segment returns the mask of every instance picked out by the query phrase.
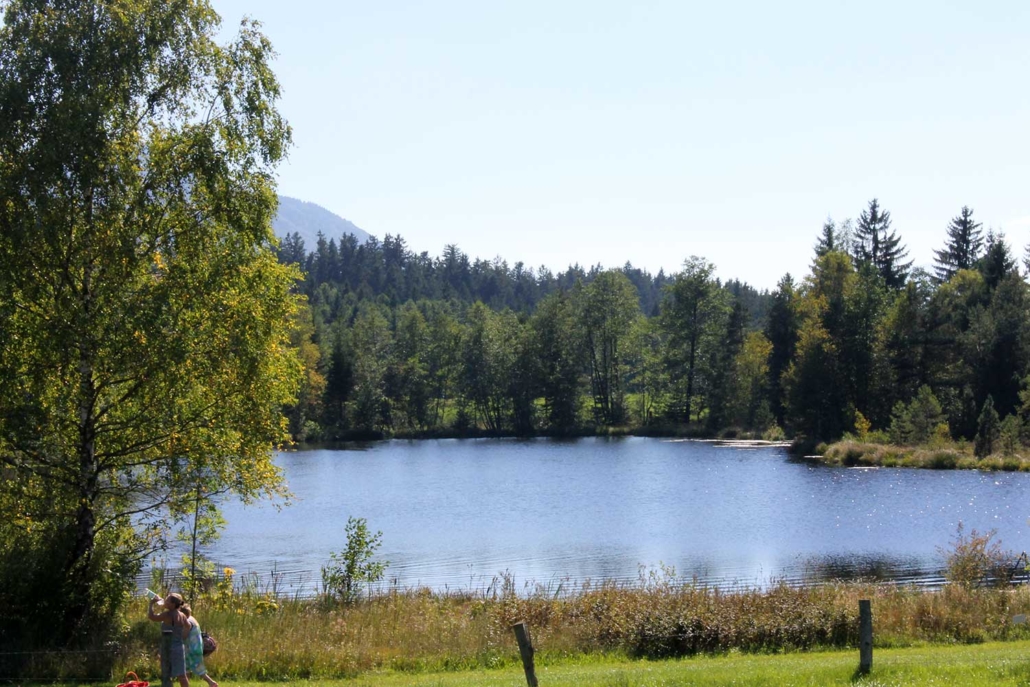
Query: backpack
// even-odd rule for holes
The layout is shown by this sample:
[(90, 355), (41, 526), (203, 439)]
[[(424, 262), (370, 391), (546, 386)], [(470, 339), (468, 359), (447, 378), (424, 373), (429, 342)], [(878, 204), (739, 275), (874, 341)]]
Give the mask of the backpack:
[(211, 635), (206, 632), (202, 632), (201, 636), (203, 648), (203, 655), (206, 656), (217, 650), (218, 645), (216, 641)]

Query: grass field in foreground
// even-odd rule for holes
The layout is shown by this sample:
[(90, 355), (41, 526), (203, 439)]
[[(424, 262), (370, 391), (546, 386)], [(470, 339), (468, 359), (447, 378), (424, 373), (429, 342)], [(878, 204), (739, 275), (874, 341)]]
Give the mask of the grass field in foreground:
[[(957, 646), (932, 646), (896, 649), (875, 649), (872, 674), (859, 678), (854, 674), (858, 664), (858, 650), (770, 655), (741, 654), (660, 661), (600, 661), (538, 667), (537, 674), (541, 687), (650, 687), (739, 685), (744, 686), (849, 686), (853, 687), (924, 686), (1014, 687), (1030, 685), (1030, 640)], [(321, 680), (303, 681), (305, 687), (521, 687), (527, 683), (520, 667), (503, 669), (428, 674), (370, 673), (353, 680)], [(223, 687), (267, 687), (268, 683), (223, 681)]]

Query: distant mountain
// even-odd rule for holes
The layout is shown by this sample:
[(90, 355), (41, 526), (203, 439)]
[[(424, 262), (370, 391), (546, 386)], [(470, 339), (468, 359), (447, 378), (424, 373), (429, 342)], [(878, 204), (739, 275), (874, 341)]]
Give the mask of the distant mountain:
[(279, 196), (279, 208), (277, 217), (273, 221), (274, 234), (280, 238), (295, 233), (300, 235), (308, 252), (314, 251), (316, 244), (319, 231), (328, 239), (335, 239), (337, 244), (344, 233), (354, 234), (360, 243), (365, 241), (371, 236), (359, 227), (316, 204), (285, 196)]

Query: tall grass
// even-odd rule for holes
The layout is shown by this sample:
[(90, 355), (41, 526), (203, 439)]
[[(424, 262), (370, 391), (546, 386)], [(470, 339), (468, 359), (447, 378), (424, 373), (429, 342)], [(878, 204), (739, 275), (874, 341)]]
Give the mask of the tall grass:
[[(681, 581), (658, 571), (632, 584), (609, 582), (574, 586), (518, 588), (506, 575), (482, 592), (442, 593), (421, 589), (385, 592), (346, 606), (321, 599), (273, 599), (251, 592), (198, 600), (193, 607), (203, 627), (219, 640), (219, 649), (206, 662), (215, 679), (276, 679), (352, 677), (375, 670), (440, 671), (515, 666), (520, 661), (510, 627), (521, 620), (529, 625), (540, 664), (568, 662), (578, 657), (659, 658), (730, 651), (771, 652), (857, 645), (858, 599), (872, 598), (877, 646), (906, 646), (925, 642), (970, 643), (1030, 636), (1025, 627), (1011, 624), (1012, 615), (1030, 612), (1030, 588), (1000, 589), (950, 585), (937, 592), (887, 585), (844, 583), (798, 588), (782, 585), (767, 589), (747, 589), (729, 592)], [(147, 621), (141, 599), (129, 605), (118, 670), (133, 670), (149, 680), (157, 676), (158, 627)]]
[(864, 441), (846, 438), (827, 447), (822, 452), (822, 461), (828, 464), (852, 467), (866, 467), (871, 466), (940, 469), (971, 469), (1030, 472), (1030, 455), (1013, 455), (1005, 456), (996, 454), (980, 459), (974, 456), (970, 447), (957, 443), (951, 446), (901, 446)]

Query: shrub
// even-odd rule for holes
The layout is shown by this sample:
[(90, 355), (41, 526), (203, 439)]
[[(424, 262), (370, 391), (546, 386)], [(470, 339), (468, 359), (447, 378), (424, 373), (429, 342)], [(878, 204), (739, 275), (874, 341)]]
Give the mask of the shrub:
[(937, 448), (946, 446), (952, 443), (950, 428), (947, 422), (941, 422), (935, 427), (932, 435), (929, 441), (930, 445)]
[(928, 467), (935, 469), (955, 469), (958, 461), (959, 456), (955, 452), (948, 450), (938, 450), (931, 453), (927, 463)]
[(945, 577), (951, 582), (963, 586), (975, 586), (989, 582), (1000, 586), (1008, 583), (1012, 574), (1009, 563), (1016, 559), (1012, 553), (1002, 549), (1001, 542), (995, 539), (996, 531), (992, 530), (982, 534), (973, 528), (967, 536), (960, 521), (950, 550), (942, 550), (946, 561)]
[(382, 532), (378, 530), (374, 535), (369, 532), (366, 519), (350, 517), (345, 528), (347, 543), (346, 550), (340, 553), (332, 552), (329, 563), (321, 568), (323, 591), (326, 596), (348, 603), (358, 600), (361, 596), (361, 585), (371, 585), (384, 577), (387, 563), (372, 560), (381, 544)]
[(850, 467), (856, 466), (860, 464), (861, 460), (865, 454), (865, 452), (861, 446), (853, 445), (848, 445), (845, 449), (841, 461), (843, 465)]
[[(8, 679), (28, 680), (40, 676), (70, 682), (77, 682), (94, 676), (107, 674), (115, 657), (114, 645), (120, 628), (119, 615), (139, 565), (119, 557), (110, 536), (99, 537), (89, 573), (93, 580), (88, 599), (77, 599), (64, 571), (69, 534), (48, 522), (20, 530), (0, 524), (0, 639), (0, 674)], [(88, 603), (97, 611), (88, 615), (79, 626), (64, 622), (66, 609), (72, 603)], [(121, 536), (133, 536), (127, 529), (109, 533)]]
[(869, 432), (866, 437), (866, 441), (870, 443), (882, 444), (886, 444), (890, 443), (890, 435), (885, 431), (881, 429), (879, 430), (873, 430)]

